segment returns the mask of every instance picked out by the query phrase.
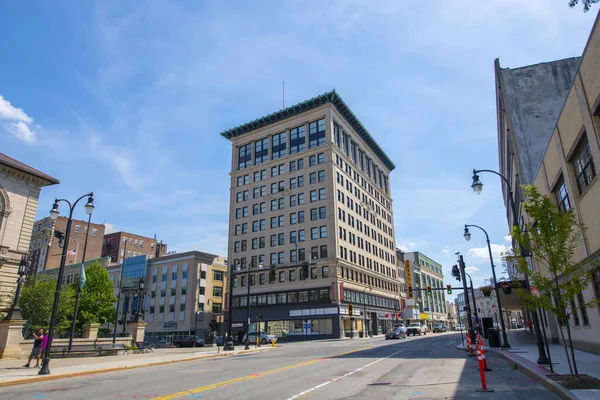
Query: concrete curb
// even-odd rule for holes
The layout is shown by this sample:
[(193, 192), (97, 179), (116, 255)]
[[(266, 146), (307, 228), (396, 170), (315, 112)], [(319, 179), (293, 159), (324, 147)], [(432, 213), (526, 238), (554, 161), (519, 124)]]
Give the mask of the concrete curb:
[(56, 380), (87, 375), (94, 375), (104, 373), (135, 369), (162, 365), (206, 359), (211, 359), (230, 356), (242, 355), (259, 352), (268, 349), (272, 349), (272, 347), (266, 347), (263, 349), (258, 349), (236, 352), (238, 353), (225, 353), (201, 356), (196, 357), (154, 362), (129, 366), (123, 366), (69, 373), (53, 375), (43, 375), (21, 379), (9, 380), (0, 382), (0, 387), (14, 386), (32, 383)]
[(551, 379), (547, 377), (544, 370), (536, 364), (520, 356), (504, 351), (490, 348), (485, 351), (493, 352), (508, 361), (516, 364), (518, 370), (522, 372), (531, 378), (534, 379), (563, 399), (568, 400), (580, 400), (580, 398), (567, 389)]

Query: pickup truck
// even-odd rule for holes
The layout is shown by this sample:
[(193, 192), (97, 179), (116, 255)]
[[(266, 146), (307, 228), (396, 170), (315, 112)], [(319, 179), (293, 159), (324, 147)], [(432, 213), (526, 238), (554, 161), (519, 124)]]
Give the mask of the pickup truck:
[(412, 334), (413, 336), (419, 334), (417, 335), (421, 336), (421, 334), (426, 335), (426, 327), (423, 325), (419, 323), (412, 323), (408, 326), (406, 334), (408, 336)]

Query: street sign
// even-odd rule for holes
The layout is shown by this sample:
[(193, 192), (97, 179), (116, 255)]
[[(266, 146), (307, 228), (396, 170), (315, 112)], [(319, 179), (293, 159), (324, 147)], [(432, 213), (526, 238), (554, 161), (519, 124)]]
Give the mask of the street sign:
[(540, 292), (538, 288), (534, 285), (531, 285), (530, 288), (532, 294), (537, 297), (540, 297)]

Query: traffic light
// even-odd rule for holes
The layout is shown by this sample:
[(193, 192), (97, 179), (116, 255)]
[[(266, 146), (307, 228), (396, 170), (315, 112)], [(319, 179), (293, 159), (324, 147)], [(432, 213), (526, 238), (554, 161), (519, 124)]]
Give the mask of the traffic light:
[(431, 286), (427, 286), (427, 295), (430, 296), (432, 295), (432, 288)]
[(447, 286), (447, 294), (450, 295), (452, 294), (452, 285), (450, 284), (448, 285)]
[(308, 263), (304, 263), (302, 266), (301, 274), (303, 279), (308, 279)]
[(414, 298), (413, 289), (411, 285), (408, 289), (408, 298)]
[(452, 268), (452, 276), (456, 278), (460, 283), (461, 280), (460, 271), (457, 265), (454, 265)]
[(274, 283), (276, 279), (276, 273), (275, 269), (271, 269), (269, 273), (269, 283)]
[(350, 304), (348, 306), (348, 313), (351, 317), (353, 314), (353, 306), (354, 305)]

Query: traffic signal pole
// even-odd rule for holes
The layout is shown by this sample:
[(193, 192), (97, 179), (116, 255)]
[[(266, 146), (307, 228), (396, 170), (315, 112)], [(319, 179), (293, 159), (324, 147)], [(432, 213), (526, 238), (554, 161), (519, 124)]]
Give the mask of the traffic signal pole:
[(475, 337), (475, 331), (473, 327), (472, 317), (470, 304), (468, 290), (466, 283), (465, 269), (465, 265), (464, 260), (462, 254), (459, 257), (459, 267), (462, 279), (465, 301), (465, 306), (467, 310), (468, 328), (468, 332), (471, 339), (473, 341)]

